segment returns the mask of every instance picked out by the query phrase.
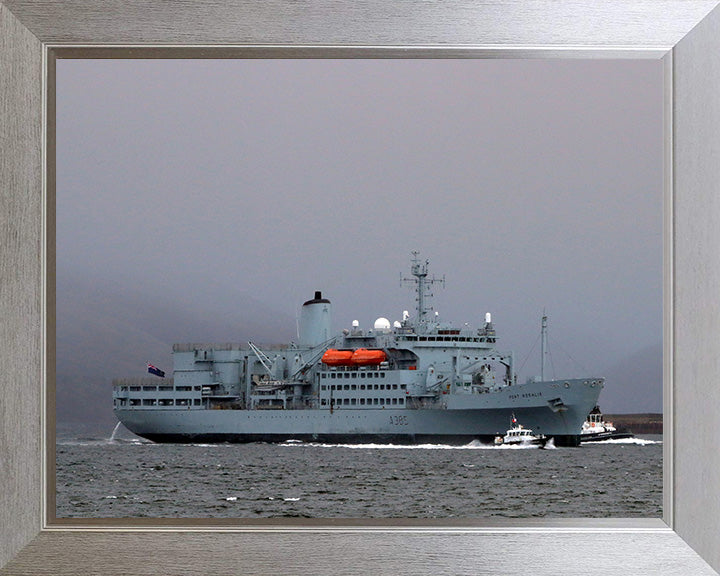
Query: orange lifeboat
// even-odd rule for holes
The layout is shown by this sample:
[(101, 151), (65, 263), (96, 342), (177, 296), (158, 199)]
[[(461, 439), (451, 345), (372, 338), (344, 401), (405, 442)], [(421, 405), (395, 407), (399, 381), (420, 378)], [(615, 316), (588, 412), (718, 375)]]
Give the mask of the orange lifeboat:
[(351, 362), (356, 365), (377, 365), (387, 360), (387, 357), (383, 350), (359, 348), (355, 350), (352, 355)]
[(352, 364), (353, 350), (346, 350), (328, 349), (322, 356), (321, 362), (329, 366), (348, 366)]

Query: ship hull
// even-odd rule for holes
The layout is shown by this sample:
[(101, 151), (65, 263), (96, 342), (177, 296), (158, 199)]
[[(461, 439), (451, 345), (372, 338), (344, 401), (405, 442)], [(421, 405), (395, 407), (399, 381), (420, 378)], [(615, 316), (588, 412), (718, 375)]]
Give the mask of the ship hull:
[(467, 444), (472, 441), (491, 442), (495, 436), (504, 434), (513, 416), (537, 433), (554, 438), (556, 445), (579, 445), (579, 432), (588, 412), (596, 403), (601, 387), (584, 380), (559, 381), (512, 386), (500, 391), (486, 394), (448, 395), (442, 406), (423, 409), (363, 409), (233, 410), (181, 409), (115, 409), (118, 419), (131, 431), (140, 436), (159, 442), (280, 442), (291, 440), (331, 443)]
[[(351, 435), (307, 435), (297, 434), (290, 437), (286, 435), (268, 434), (263, 435), (259, 434), (182, 434), (176, 435), (154, 434), (147, 434), (144, 438), (159, 443), (194, 444), (229, 443), (284, 443), (290, 441), (298, 441), (310, 443), (329, 444), (358, 445), (362, 444), (401, 445), (408, 446), (429, 444), (455, 446), (463, 446), (476, 442), (492, 445), (495, 436), (459, 435), (379, 435), (373, 434)], [(554, 446), (573, 447), (579, 446), (580, 442), (578, 435), (561, 435), (553, 437)]]

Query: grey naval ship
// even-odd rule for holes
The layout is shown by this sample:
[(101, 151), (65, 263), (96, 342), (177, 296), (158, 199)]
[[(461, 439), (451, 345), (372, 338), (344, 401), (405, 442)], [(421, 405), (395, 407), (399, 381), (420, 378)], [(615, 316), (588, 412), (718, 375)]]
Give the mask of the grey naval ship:
[(432, 284), (445, 281), (428, 274), (428, 260), (421, 261), (417, 252), (413, 252), (411, 276), (402, 280), (414, 284), (417, 304), (414, 315), (403, 311), (402, 320), (392, 323), (380, 317), (368, 331), (360, 328), (357, 321), (337, 335), (332, 334), (332, 303), (319, 292), (301, 306), (297, 343), (261, 348), (253, 344), (175, 344), (173, 348), (173, 376), (165, 379), (162, 371), (148, 364), (151, 377), (117, 379), (113, 381), (114, 412), (123, 425), (137, 435), (158, 442), (279, 442), (293, 440), (329, 443), (425, 443), (464, 444), (476, 440), (490, 443), (515, 418), (532, 431), (554, 439), (556, 445), (577, 446), (585, 417), (596, 404), (605, 380), (598, 377), (552, 380), (538, 379), (519, 384), (513, 366), (513, 354), (497, 349), (498, 338), (489, 312), (481, 328), (457, 327), (439, 320), (430, 303)]

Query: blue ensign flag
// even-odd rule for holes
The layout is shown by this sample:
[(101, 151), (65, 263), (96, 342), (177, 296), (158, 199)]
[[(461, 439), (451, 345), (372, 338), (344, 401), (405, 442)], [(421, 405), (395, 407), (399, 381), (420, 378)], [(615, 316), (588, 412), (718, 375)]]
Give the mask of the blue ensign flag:
[(160, 377), (165, 377), (165, 372), (159, 369), (151, 364), (147, 363), (148, 372), (150, 373)]

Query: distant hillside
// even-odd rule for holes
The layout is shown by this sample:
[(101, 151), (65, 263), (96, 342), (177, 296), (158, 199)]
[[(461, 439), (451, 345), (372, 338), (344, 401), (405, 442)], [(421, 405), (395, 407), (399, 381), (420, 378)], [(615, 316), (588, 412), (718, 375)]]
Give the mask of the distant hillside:
[(637, 413), (653, 413), (662, 412), (662, 367), (663, 361), (662, 344), (658, 344), (644, 349), (607, 368), (602, 375), (606, 378), (606, 385), (600, 397), (600, 404), (604, 413), (623, 414), (630, 412)]
[(168, 299), (146, 297), (138, 290), (123, 289), (117, 285), (99, 284), (90, 285), (82, 279), (61, 279), (57, 287), (57, 356), (56, 417), (59, 430), (111, 430), (115, 423), (111, 405), (111, 382), (113, 378), (146, 375), (146, 363), (150, 362), (170, 373), (172, 369), (171, 354), (173, 342), (245, 342), (249, 339), (261, 342), (286, 342), (295, 338), (295, 319), (277, 313), (253, 298), (239, 297), (236, 305), (221, 313), (200, 305), (190, 308), (185, 304)]
[(613, 423), (618, 430), (629, 430), (635, 434), (663, 434), (663, 413), (649, 413), (647, 414), (619, 414), (615, 415), (605, 414), (605, 419)]

